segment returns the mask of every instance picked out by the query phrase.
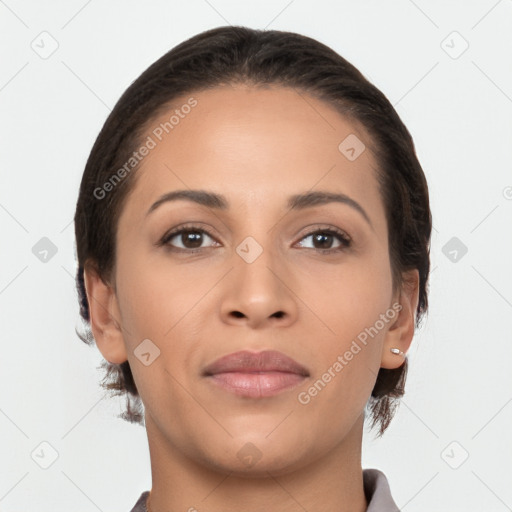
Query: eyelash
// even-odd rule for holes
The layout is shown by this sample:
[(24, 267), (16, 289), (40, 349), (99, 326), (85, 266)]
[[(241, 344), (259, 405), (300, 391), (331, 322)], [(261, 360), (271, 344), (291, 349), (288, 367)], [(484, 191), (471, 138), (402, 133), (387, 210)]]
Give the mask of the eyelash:
[[(215, 237), (207, 230), (194, 225), (186, 225), (165, 234), (157, 245), (160, 246), (166, 246), (169, 251), (187, 253), (196, 253), (204, 250), (204, 247), (189, 249), (185, 249), (174, 247), (169, 244), (170, 240), (177, 236), (188, 232), (201, 233), (205, 234), (212, 239), (216, 241)], [(324, 254), (328, 254), (343, 251), (351, 247), (352, 241), (348, 235), (342, 231), (332, 228), (326, 228), (324, 229), (319, 227), (305, 234), (299, 241), (301, 241), (315, 234), (325, 234), (335, 236), (339, 241), (341, 245), (336, 248), (326, 249), (308, 248)]]

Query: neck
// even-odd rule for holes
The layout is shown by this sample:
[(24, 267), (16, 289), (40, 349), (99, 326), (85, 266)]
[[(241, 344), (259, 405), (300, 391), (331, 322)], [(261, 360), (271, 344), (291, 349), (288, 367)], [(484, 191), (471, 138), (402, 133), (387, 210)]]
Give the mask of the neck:
[(262, 474), (253, 477), (240, 474), (225, 468), (214, 469), (187, 456), (178, 446), (172, 445), (147, 414), (146, 425), (150, 450), (152, 475), (151, 512), (170, 512), (179, 511), (202, 512), (217, 510), (232, 512), (242, 510), (246, 512), (267, 511), (293, 512), (306, 510), (310, 512), (366, 512), (367, 504), (364, 492), (361, 462), (361, 447), (364, 416), (362, 414), (342, 442), (314, 461), (298, 469), (277, 474), (270, 469)]

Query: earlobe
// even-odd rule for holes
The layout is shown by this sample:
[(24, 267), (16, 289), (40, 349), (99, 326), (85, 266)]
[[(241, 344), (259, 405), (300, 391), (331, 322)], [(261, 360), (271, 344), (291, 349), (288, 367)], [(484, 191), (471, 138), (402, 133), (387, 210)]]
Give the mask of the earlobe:
[(84, 271), (84, 280), (89, 307), (90, 321), (91, 329), (98, 348), (105, 359), (111, 363), (120, 364), (127, 360), (126, 350), (120, 324), (119, 311), (117, 305), (117, 299), (113, 288), (102, 280), (97, 271), (91, 266), (87, 266)]
[(416, 314), (419, 298), (419, 273), (417, 268), (406, 272), (403, 276), (403, 285), (401, 289), (399, 298), (400, 308), (397, 317), (387, 332), (383, 343), (381, 361), (381, 368), (394, 369), (399, 367), (403, 364), (407, 351), (411, 344), (415, 332)]

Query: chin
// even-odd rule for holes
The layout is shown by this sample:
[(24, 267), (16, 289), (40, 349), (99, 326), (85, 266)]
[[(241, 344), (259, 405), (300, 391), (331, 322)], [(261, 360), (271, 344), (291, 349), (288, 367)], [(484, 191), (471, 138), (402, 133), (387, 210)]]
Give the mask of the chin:
[(259, 478), (271, 475), (283, 475), (295, 471), (311, 462), (312, 457), (308, 456), (303, 442), (292, 440), (293, 436), (288, 435), (284, 436), (275, 435), (272, 439), (263, 434), (259, 435), (241, 436), (227, 440), (227, 445), (223, 447), (222, 443), (216, 443), (213, 450), (206, 448), (208, 458), (205, 463), (215, 470), (233, 476), (244, 478)]

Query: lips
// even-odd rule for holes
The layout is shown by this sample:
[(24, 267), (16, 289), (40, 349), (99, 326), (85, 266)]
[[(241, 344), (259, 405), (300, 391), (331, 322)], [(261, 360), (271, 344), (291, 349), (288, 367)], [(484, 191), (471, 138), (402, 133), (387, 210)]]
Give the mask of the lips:
[(273, 351), (265, 351), (257, 353), (246, 351), (240, 351), (225, 356), (215, 361), (204, 369), (203, 376), (208, 378), (210, 382), (222, 388), (226, 391), (239, 395), (255, 398), (272, 396), (281, 392), (295, 387), (304, 381), (309, 375), (309, 370), (281, 352)]
[(240, 351), (225, 356), (217, 360), (205, 368), (204, 375), (214, 375), (219, 373), (236, 372), (245, 373), (268, 372), (284, 372), (307, 376), (309, 373), (307, 369), (283, 353), (275, 351), (265, 351), (257, 353), (246, 351)]

